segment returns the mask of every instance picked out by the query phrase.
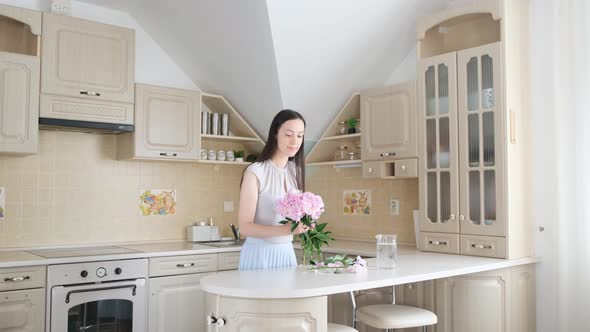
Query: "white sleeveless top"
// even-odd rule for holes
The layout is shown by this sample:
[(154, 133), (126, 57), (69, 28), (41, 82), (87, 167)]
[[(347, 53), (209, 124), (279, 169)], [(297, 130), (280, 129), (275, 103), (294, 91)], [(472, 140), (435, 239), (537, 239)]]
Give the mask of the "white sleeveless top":
[[(289, 161), (285, 168), (280, 168), (274, 164), (269, 160), (262, 162), (257, 162), (250, 165), (245, 172), (251, 172), (257, 177), (259, 184), (257, 207), (254, 219), (254, 223), (264, 225), (282, 225), (278, 223), (284, 219), (276, 213), (276, 202), (285, 196), (289, 191), (298, 189), (297, 184), (295, 162)], [(277, 243), (292, 242), (292, 235), (262, 238), (269, 242)]]

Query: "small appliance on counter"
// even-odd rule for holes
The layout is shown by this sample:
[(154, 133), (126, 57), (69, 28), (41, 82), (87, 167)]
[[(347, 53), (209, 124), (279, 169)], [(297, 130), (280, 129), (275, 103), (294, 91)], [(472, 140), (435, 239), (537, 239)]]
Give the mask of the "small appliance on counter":
[(220, 233), (217, 225), (213, 225), (213, 218), (208, 218), (208, 221), (201, 221), (193, 225), (187, 227), (187, 240), (191, 242), (218, 241), (221, 241)]

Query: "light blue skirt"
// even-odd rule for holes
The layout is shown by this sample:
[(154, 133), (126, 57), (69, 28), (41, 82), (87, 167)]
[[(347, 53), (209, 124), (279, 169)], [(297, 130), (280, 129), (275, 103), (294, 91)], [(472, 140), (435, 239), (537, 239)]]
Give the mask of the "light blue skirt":
[(239, 270), (266, 270), (293, 267), (297, 265), (295, 253), (291, 242), (277, 243), (270, 242), (263, 239), (250, 237), (245, 240), (241, 250), (239, 265)]

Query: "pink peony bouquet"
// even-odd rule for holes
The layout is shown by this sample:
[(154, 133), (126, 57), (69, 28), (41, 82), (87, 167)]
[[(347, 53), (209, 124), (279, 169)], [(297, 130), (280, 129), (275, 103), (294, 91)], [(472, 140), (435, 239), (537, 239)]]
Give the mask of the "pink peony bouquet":
[(355, 257), (357, 258), (348, 257), (344, 255), (338, 255), (326, 258), (324, 261), (318, 262), (314, 262), (312, 269), (322, 270), (326, 270), (331, 271), (335, 273), (340, 273), (341, 271), (345, 271), (353, 273), (363, 272), (367, 270), (367, 262), (359, 256)]
[(302, 223), (309, 227), (309, 232), (298, 234), (304, 254), (303, 260), (303, 264), (307, 264), (308, 259), (313, 259), (315, 257), (321, 257), (321, 247), (334, 239), (330, 236), (331, 232), (325, 230), (327, 223), (318, 224), (317, 221), (324, 211), (324, 204), (321, 197), (309, 192), (292, 191), (276, 203), (276, 212), (284, 218), (280, 223), (285, 224), (291, 223), (291, 231), (295, 230), (298, 224)]

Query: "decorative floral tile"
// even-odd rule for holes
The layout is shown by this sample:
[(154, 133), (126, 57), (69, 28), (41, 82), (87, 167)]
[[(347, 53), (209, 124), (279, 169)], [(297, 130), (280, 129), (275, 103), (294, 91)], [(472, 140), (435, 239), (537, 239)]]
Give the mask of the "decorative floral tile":
[(159, 215), (174, 215), (176, 206), (176, 195), (175, 190), (169, 189), (164, 190), (162, 189), (145, 189), (140, 191), (139, 204), (140, 212), (142, 216)]
[(343, 211), (345, 215), (371, 215), (371, 205), (370, 190), (344, 190), (343, 193)]

